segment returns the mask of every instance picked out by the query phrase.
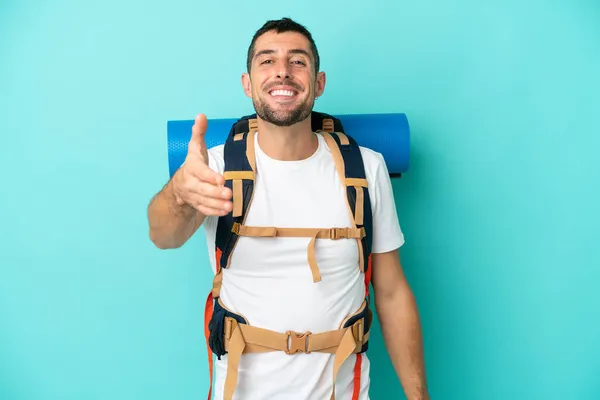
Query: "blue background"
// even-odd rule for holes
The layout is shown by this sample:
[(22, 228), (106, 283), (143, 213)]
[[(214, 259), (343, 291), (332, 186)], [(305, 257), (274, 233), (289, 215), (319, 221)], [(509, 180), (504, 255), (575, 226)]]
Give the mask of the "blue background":
[[(596, 1), (404, 1), (348, 3), (340, 0), (297, 2), (101, 1), (2, 1), (0, 11), (0, 400), (143, 400), (205, 398), (208, 382), (202, 324), (204, 299), (211, 283), (202, 231), (181, 249), (166, 252), (153, 248), (147, 234), (146, 205), (167, 180), (166, 120), (189, 119), (201, 111), (213, 118), (237, 117), (253, 111), (239, 84), (250, 37), (266, 19), (290, 16), (307, 25), (315, 36), (329, 80), (325, 94), (316, 105), (328, 113), (405, 112), (412, 127), (410, 171), (394, 184), (399, 217), (408, 240), (401, 254), (422, 314), (430, 390), (434, 399), (600, 399), (600, 277), (598, 148), (600, 144), (600, 4)], [(371, 356), (374, 360), (372, 398), (403, 398), (384, 348), (379, 329), (375, 329)]]

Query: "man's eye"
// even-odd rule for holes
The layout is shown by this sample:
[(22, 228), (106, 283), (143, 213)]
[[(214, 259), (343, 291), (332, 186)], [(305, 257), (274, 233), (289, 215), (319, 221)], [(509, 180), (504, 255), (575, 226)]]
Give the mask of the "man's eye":
[(296, 61), (292, 61), (292, 63), (302, 65), (306, 65), (303, 61), (299, 60), (294, 60)]
[(265, 60), (260, 63), (262, 64), (267, 64), (272, 62), (272, 60)]

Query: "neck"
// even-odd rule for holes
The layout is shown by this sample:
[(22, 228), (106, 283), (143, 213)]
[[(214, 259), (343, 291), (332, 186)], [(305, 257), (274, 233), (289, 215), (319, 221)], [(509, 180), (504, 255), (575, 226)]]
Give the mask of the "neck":
[(261, 149), (265, 154), (274, 159), (282, 161), (296, 161), (308, 158), (315, 152), (318, 146), (318, 138), (313, 134), (311, 124), (311, 117), (308, 118), (291, 126), (280, 127), (258, 118), (258, 142)]

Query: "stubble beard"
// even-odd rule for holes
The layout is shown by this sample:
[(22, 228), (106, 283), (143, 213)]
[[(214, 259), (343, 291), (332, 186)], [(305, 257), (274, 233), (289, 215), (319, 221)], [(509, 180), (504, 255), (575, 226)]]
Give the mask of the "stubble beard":
[(257, 95), (253, 100), (253, 105), (258, 116), (265, 121), (280, 127), (290, 126), (302, 121), (309, 117), (312, 111), (314, 105), (314, 101), (310, 101), (310, 97), (308, 98), (292, 110), (275, 110), (268, 104), (260, 99)]

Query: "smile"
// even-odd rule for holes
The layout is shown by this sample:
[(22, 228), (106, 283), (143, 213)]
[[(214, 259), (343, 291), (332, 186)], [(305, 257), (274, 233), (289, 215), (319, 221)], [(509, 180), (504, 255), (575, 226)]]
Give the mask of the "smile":
[(274, 90), (270, 92), (270, 95), (274, 97), (280, 97), (278, 96), (287, 97), (292, 97), (296, 95), (297, 93), (293, 91), (289, 90), (285, 90), (277, 89), (279, 90)]

